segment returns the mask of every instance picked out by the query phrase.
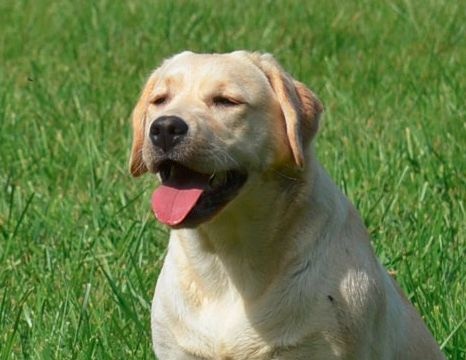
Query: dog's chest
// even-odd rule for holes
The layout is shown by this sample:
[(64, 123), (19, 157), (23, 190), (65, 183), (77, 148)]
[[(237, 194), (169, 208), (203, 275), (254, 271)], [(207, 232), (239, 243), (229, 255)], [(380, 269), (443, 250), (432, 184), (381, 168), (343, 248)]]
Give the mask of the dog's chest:
[[(169, 353), (167, 359), (174, 354), (184, 353), (187, 359), (206, 360), (262, 360), (307, 358), (312, 355), (315, 359), (335, 359), (340, 358), (336, 354), (341, 353), (340, 349), (331, 345), (332, 339), (326, 338), (320, 331), (311, 330), (312, 337), (296, 329), (300, 321), (291, 317), (289, 312), (277, 312), (272, 309), (265, 311), (252, 310), (239, 301), (226, 301), (206, 302), (195, 311), (191, 311), (170, 315), (170, 319), (165, 318), (157, 324), (161, 328), (153, 327), (153, 336), (165, 345), (171, 343), (174, 348)], [(313, 312), (309, 315), (318, 322), (322, 321)], [(162, 329), (169, 324), (169, 332)], [(160, 336), (171, 336), (161, 340)]]
[(186, 315), (183, 326), (176, 330), (176, 337), (180, 345), (185, 349), (189, 349), (189, 352), (199, 354), (208, 359), (223, 359), (227, 360), (246, 359), (267, 359), (274, 350), (269, 343), (265, 342), (262, 336), (253, 325), (251, 321), (253, 314), (249, 313), (243, 302), (237, 299), (223, 299), (220, 301), (211, 302), (207, 301), (198, 308), (198, 310)]

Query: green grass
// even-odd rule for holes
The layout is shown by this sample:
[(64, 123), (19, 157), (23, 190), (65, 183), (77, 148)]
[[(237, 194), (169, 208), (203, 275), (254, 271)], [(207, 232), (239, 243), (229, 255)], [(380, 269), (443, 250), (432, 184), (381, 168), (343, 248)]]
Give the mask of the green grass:
[(148, 308), (164, 252), (168, 232), (158, 227), (149, 210), (149, 196), (154, 187), (153, 179), (132, 180), (127, 171), (130, 137), (129, 116), (146, 76), (163, 58), (185, 49), (204, 52), (246, 49), (272, 52), (294, 76), (311, 86), (326, 105), (325, 119), (317, 144), (318, 156), (337, 182), (357, 206), (371, 232), (376, 251), (388, 269), (396, 271), (398, 281), (414, 303), (450, 359), (466, 358), (466, 326), (465, 155), (466, 137), (464, 100), (466, 47), (464, 2), (444, 0), (342, 1), (221, 1), (215, 2), (201, 1), (91, 1), (0, 0), (0, 359), (152, 359)]

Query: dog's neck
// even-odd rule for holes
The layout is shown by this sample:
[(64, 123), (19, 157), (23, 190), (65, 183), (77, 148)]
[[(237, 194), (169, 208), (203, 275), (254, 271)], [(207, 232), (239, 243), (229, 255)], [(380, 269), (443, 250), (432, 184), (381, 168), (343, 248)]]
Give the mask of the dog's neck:
[[(265, 292), (268, 286), (272, 284), (276, 275), (283, 272), (283, 268), (310, 249), (297, 248), (304, 243), (311, 247), (313, 242), (322, 234), (321, 224), (329, 222), (321, 219), (334, 217), (339, 199), (322, 199), (323, 194), (336, 193), (321, 190), (323, 186), (328, 186), (329, 182), (326, 173), (314, 159), (308, 166), (307, 183), (302, 180), (295, 181), (282, 179), (280, 174), (265, 174), (263, 181), (255, 182), (258, 189), (251, 188), (246, 191), (228, 208), (214, 220), (195, 229), (182, 229), (173, 231), (170, 246), (177, 255), (177, 262), (187, 273), (196, 274), (193, 278), (194, 286), (202, 290), (204, 296), (218, 298), (226, 294), (237, 293), (246, 301), (252, 301)], [(312, 228), (312, 234), (306, 242), (296, 242), (297, 230), (304, 226)], [(303, 207), (313, 210), (303, 212)]]

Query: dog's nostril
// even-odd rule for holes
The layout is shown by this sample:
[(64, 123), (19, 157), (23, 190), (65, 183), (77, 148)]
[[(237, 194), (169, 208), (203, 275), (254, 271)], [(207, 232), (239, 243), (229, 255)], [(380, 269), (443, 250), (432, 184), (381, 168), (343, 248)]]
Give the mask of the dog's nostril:
[(150, 134), (153, 135), (159, 135), (160, 133), (160, 127), (158, 126), (151, 126), (150, 130)]
[(176, 116), (163, 116), (154, 121), (150, 128), (150, 137), (153, 144), (158, 147), (165, 151), (172, 149), (188, 132), (188, 126), (184, 120)]
[(169, 123), (168, 129), (167, 129), (170, 134), (179, 135), (183, 135), (187, 133), (188, 127), (184, 121), (180, 122), (182, 123), (170, 124)]

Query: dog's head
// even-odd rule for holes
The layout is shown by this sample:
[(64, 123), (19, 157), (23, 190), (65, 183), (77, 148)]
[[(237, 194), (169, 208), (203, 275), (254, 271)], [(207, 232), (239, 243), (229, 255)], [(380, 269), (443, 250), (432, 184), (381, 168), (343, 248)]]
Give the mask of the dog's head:
[(159, 174), (162, 184), (153, 196), (153, 208), (159, 220), (173, 227), (194, 226), (214, 216), (229, 202), (233, 200), (252, 175), (283, 167), (298, 169), (305, 166), (305, 149), (317, 131), (319, 115), (323, 107), (313, 93), (301, 83), (291, 78), (270, 55), (238, 51), (228, 54), (197, 54), (185, 52), (165, 61), (149, 78), (133, 113), (133, 126), (134, 134), (130, 165), (132, 176), (138, 176), (148, 171)]

